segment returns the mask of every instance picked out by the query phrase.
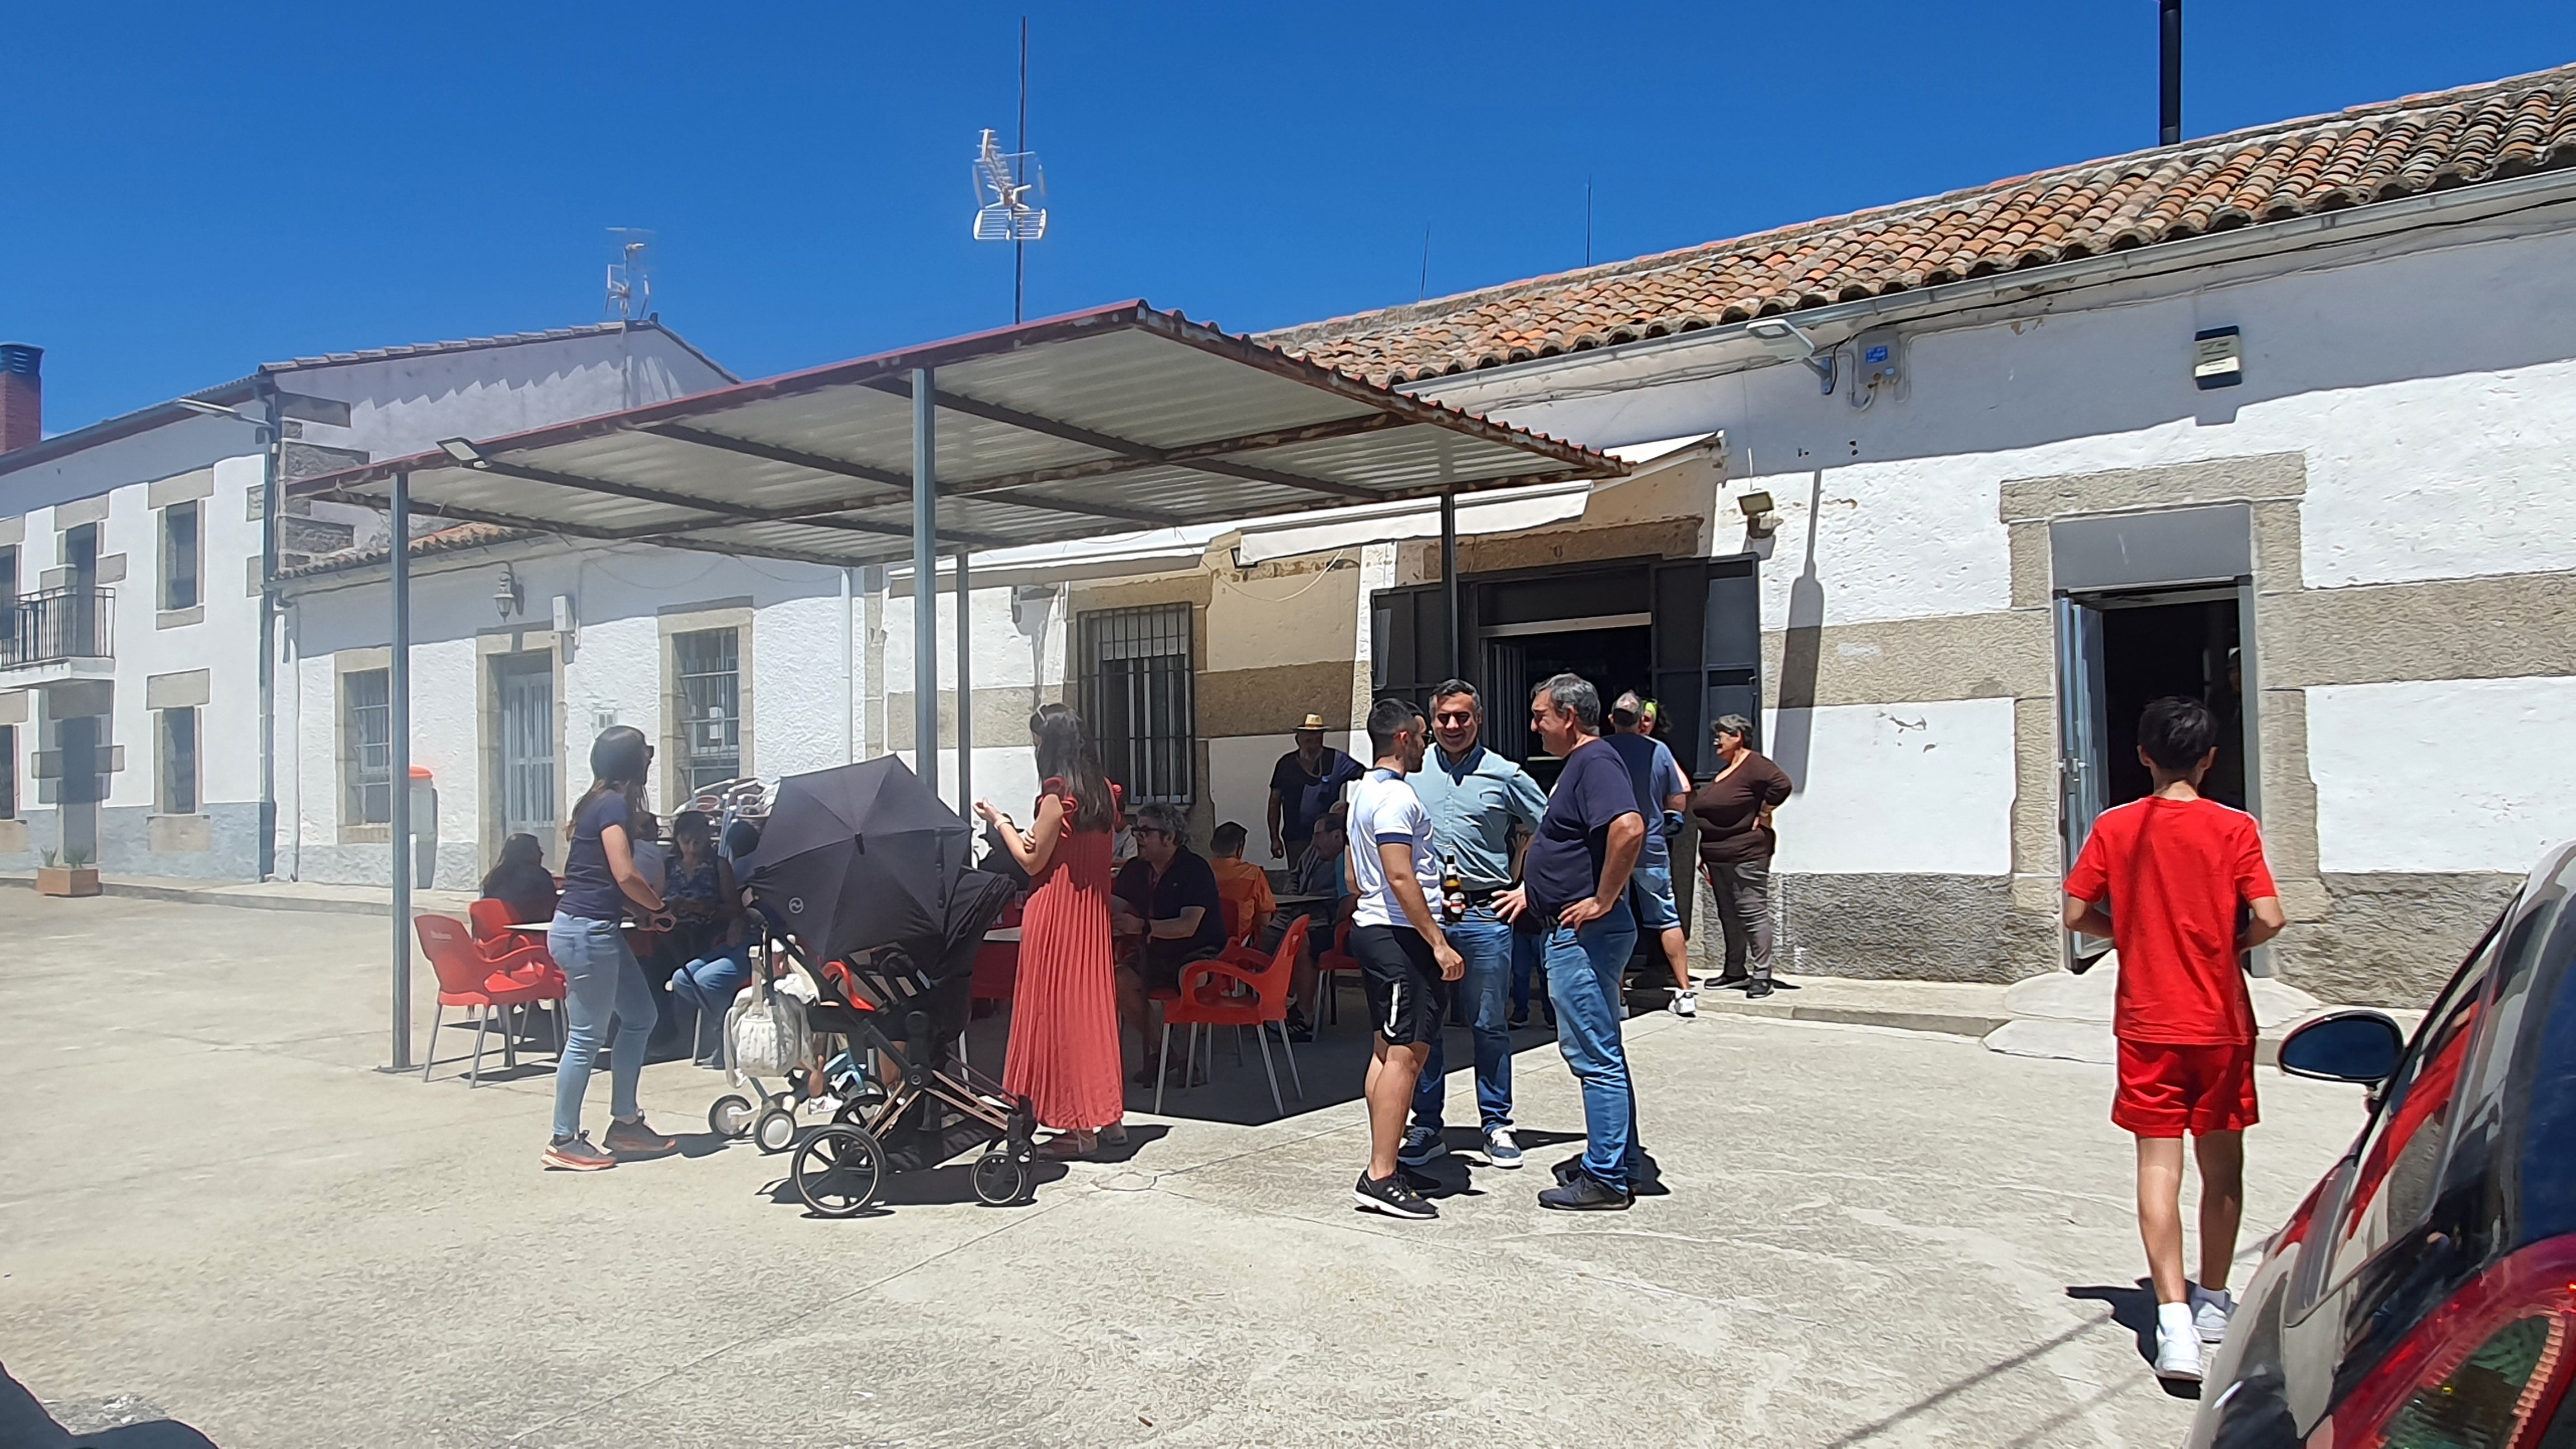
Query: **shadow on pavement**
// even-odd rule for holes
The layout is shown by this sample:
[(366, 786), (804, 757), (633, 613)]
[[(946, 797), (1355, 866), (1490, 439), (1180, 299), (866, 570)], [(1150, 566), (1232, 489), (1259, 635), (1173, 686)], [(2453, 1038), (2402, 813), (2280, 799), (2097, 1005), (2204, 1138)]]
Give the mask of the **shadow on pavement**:
[[(2111, 1307), (2113, 1320), (2133, 1334), (2140, 1359), (2152, 1367), (2154, 1362), (2157, 1303), (2150, 1280), (2141, 1279), (2129, 1286), (2094, 1285), (2069, 1287), (2065, 1292), (2070, 1299), (2101, 1302)], [(2158, 1382), (2170, 1397), (2195, 1400), (2201, 1395), (2198, 1383), (2158, 1378)]]
[(156, 1407), (124, 1397), (93, 1404), (55, 1405), (77, 1425), (103, 1419), (114, 1421), (90, 1432), (74, 1433), (0, 1365), (0, 1444), (13, 1449), (215, 1449), (213, 1442), (193, 1428), (162, 1415)]

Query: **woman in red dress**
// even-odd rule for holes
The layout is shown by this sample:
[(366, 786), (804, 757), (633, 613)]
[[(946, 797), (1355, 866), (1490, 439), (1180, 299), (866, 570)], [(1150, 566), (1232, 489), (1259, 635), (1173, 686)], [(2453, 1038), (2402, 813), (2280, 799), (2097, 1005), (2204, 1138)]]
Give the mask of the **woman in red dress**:
[(1123, 1079), (1110, 930), (1111, 854), (1119, 810), (1115, 787), (1107, 780), (1078, 716), (1061, 705), (1047, 705), (1030, 720), (1038, 770), (1044, 781), (1033, 824), (1024, 831), (988, 801), (977, 801), (976, 811), (998, 834), (1032, 884), (1023, 917), (1016, 988), (1003, 1081), (1005, 1091), (1029, 1098), (1038, 1121), (1062, 1132), (1039, 1149), (1042, 1156), (1069, 1158), (1090, 1155), (1102, 1137), (1123, 1141)]

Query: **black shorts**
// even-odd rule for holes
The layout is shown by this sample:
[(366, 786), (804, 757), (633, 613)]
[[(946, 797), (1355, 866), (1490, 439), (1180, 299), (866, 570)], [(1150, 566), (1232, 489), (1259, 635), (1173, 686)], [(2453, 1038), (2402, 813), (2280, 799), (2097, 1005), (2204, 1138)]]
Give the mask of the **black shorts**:
[(1400, 1046), (1433, 1042), (1448, 1013), (1448, 983), (1441, 978), (1431, 945), (1410, 926), (1354, 925), (1350, 933), (1351, 954), (1358, 962), (1370, 1008), (1373, 1027), (1390, 1045)]
[(1186, 941), (1147, 941), (1132, 963), (1142, 984), (1148, 991), (1176, 989), (1184, 967), (1190, 963), (1213, 959), (1222, 954), (1222, 946), (1196, 946)]

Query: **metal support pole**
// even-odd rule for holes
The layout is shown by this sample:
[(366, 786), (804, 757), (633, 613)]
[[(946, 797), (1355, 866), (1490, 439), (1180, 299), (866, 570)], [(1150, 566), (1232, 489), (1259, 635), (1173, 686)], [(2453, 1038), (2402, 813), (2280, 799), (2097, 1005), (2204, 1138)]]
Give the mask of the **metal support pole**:
[(1442, 590), (1445, 615), (1445, 643), (1447, 678), (1461, 678), (1462, 639), (1461, 591), (1458, 573), (1455, 490), (1442, 493), (1440, 500), (1440, 557), (1443, 585)]
[(842, 715), (842, 739), (845, 763), (855, 763), (858, 757), (857, 715), (858, 709), (852, 568), (844, 566), (839, 571), (840, 674)]
[(2160, 0), (2160, 145), (2173, 145), (2181, 142), (2182, 76), (2182, 0)]
[(407, 1070), (411, 1064), (412, 821), (410, 803), (409, 697), (410, 600), (409, 595), (409, 473), (395, 473), (389, 514), (390, 540), (391, 643), (388, 672), (388, 727), (391, 823), (391, 879), (393, 914), (391, 1069)]
[(956, 555), (956, 673), (957, 807), (960, 817), (973, 820), (972, 750), (973, 746), (971, 666), (970, 584), (968, 554), (962, 547)]
[(937, 579), (936, 574), (935, 380), (933, 369), (923, 368), (911, 372), (913, 415), (913, 595), (915, 618), (915, 772), (935, 795), (938, 789), (939, 692), (936, 654)]

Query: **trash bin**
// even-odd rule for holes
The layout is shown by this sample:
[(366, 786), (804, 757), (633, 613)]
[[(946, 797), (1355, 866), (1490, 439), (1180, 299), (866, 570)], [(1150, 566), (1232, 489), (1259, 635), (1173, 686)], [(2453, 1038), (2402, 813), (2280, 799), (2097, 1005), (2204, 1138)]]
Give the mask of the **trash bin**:
[(415, 764), (410, 770), (410, 824), (413, 854), (413, 882), (416, 889), (435, 889), (435, 872), (439, 834), (436, 790), (432, 770)]

